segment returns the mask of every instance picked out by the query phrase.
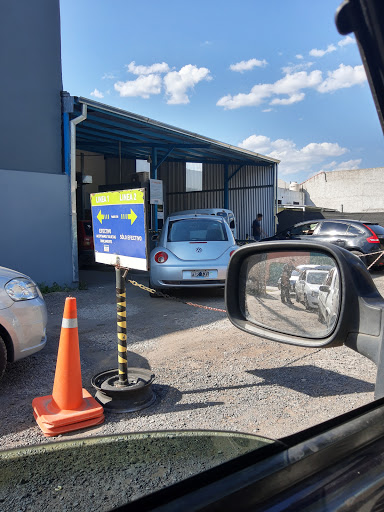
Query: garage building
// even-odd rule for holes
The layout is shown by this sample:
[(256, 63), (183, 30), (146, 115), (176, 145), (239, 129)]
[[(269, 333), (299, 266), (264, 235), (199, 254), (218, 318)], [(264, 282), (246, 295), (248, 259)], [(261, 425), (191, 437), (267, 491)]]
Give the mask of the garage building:
[[(149, 178), (162, 180), (164, 189), (164, 211), (153, 205), (151, 215), (151, 229), (161, 227), (162, 217), (177, 210), (213, 207), (233, 209), (237, 220), (238, 238), (243, 239), (251, 232), (252, 221), (259, 211), (264, 215), (263, 228), (269, 235), (274, 232), (276, 208), (277, 173), (278, 161), (261, 155), (125, 111), (84, 98), (72, 96), (62, 90), (59, 1), (37, 0), (32, 4), (26, 0), (15, 4), (7, 3), (1, 25), (3, 36), (7, 42), (7, 52), (3, 52), (0, 61), (3, 70), (2, 95), (7, 101), (3, 102), (0, 128), (3, 135), (0, 144), (0, 196), (2, 219), (1, 265), (10, 267), (28, 274), (39, 283), (69, 285), (78, 282), (77, 237), (77, 219), (89, 216), (89, 194), (100, 190), (147, 187)], [(30, 77), (25, 88), (25, 76)]]

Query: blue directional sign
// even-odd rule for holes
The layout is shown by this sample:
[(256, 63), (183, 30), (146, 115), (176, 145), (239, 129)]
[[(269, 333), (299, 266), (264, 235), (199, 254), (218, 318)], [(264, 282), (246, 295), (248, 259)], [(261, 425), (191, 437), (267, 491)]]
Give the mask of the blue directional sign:
[(95, 261), (102, 263), (113, 265), (119, 264), (121, 267), (148, 270), (147, 234), (145, 202), (145, 189), (126, 190), (95, 193), (91, 195), (91, 203), (95, 256)]

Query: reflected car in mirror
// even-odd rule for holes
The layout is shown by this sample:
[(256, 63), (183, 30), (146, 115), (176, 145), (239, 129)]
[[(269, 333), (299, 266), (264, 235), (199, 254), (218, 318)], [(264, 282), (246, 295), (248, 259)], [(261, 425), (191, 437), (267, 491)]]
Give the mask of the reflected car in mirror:
[(303, 304), (307, 310), (315, 309), (318, 305), (318, 299), (319, 289), (326, 279), (330, 267), (322, 269), (320, 268), (316, 270), (304, 270), (300, 275), (295, 285), (296, 302), (299, 302)]
[(318, 296), (318, 318), (320, 322), (324, 323), (329, 327), (333, 326), (337, 318), (337, 310), (340, 299), (339, 294), (339, 273), (335, 267), (330, 270), (323, 285), (320, 286)]

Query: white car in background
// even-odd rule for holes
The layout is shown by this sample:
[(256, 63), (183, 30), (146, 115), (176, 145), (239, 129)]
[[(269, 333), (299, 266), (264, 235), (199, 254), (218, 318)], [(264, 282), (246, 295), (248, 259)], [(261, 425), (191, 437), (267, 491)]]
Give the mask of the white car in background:
[(301, 272), (295, 285), (296, 301), (304, 304), (307, 310), (317, 308), (318, 304), (318, 300), (319, 288), (324, 282), (328, 274), (328, 270), (308, 269)]
[(7, 362), (13, 362), (35, 353), (43, 348), (46, 342), (47, 308), (42, 295), (37, 285), (26, 275), (4, 267), (0, 267), (0, 379), (5, 371)]
[[(158, 246), (152, 250), (150, 257), (150, 281), (149, 286), (157, 292), (172, 288), (221, 287), (225, 286), (228, 265), (232, 253), (238, 248), (229, 225), (222, 217), (214, 215), (190, 214), (182, 214), (178, 215), (172, 214), (166, 220), (160, 236)], [(155, 293), (150, 296), (157, 296)]]
[[(290, 279), (290, 292), (291, 294), (295, 294), (296, 283), (299, 278), (300, 274), (303, 270), (316, 269), (320, 267), (316, 264), (302, 264), (297, 266), (296, 266), (294, 270), (292, 272), (289, 281)], [(279, 278), (278, 281), (278, 288), (280, 291), (281, 287), (281, 278)], [(320, 266), (321, 269), (321, 267), (325, 267), (324, 266)]]
[(339, 275), (337, 267), (333, 267), (329, 272), (324, 284), (320, 286), (318, 297), (318, 318), (321, 323), (325, 323), (328, 328), (332, 328), (338, 318), (340, 302), (340, 296)]

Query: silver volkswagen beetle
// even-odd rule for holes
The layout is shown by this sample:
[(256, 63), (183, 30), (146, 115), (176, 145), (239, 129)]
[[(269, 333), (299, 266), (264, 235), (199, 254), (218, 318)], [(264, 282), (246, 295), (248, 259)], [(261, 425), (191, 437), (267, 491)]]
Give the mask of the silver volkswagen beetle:
[(39, 288), (28, 276), (4, 267), (0, 267), (0, 379), (6, 368), (7, 361), (12, 362), (30, 355), (42, 349), (46, 343), (47, 308)]
[(170, 215), (166, 220), (160, 236), (158, 246), (152, 250), (150, 257), (150, 287), (157, 292), (168, 288), (189, 287), (224, 287), (230, 257), (237, 247), (231, 230), (227, 222), (222, 218), (210, 215), (194, 214), (181, 214), (179, 215)]

